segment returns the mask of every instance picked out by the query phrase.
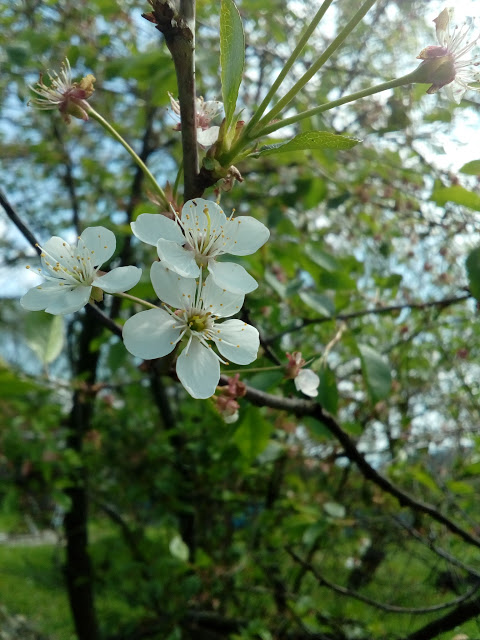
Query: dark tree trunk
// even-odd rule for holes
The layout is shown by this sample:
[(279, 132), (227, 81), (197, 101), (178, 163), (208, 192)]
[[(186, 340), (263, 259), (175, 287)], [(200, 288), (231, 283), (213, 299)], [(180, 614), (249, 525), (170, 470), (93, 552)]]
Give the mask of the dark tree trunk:
[[(64, 568), (69, 601), (78, 640), (99, 640), (99, 633), (94, 604), (93, 574), (91, 562), (88, 552), (88, 506), (86, 474), (84, 467), (71, 471), (71, 485), (65, 492), (71, 502), (64, 520), (64, 529), (66, 540), (66, 560)], [(85, 385), (84, 389), (76, 391), (70, 416), (67, 444), (81, 459), (84, 433), (90, 428), (94, 395), (89, 392), (89, 386), (95, 382), (96, 371), (98, 360), (98, 351), (91, 352), (90, 347), (91, 342), (102, 329), (87, 307), (81, 334), (76, 361), (75, 372), (77, 376), (81, 373)]]

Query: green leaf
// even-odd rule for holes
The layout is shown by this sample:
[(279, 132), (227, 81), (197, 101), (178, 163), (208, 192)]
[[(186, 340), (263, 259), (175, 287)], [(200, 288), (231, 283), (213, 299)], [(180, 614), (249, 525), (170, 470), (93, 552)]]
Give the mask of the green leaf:
[(476, 176), (480, 175), (480, 160), (475, 160), (467, 163), (461, 167), (459, 171), (462, 173), (470, 175), (474, 175)]
[(222, 92), (225, 113), (226, 127), (228, 131), (233, 120), (239, 89), (242, 78), (245, 60), (245, 39), (242, 22), (239, 12), (233, 0), (222, 0), (220, 14), (220, 57)]
[(183, 562), (187, 562), (189, 557), (189, 548), (178, 534), (170, 541), (169, 547), (170, 553), (175, 557)]
[(62, 316), (46, 314), (45, 312), (31, 312), (27, 315), (25, 327), (26, 341), (28, 345), (44, 365), (51, 363), (59, 356), (62, 350), (64, 342), (64, 321)]
[(452, 480), (445, 483), (449, 491), (456, 494), (465, 495), (471, 494), (475, 492), (474, 487), (465, 482)]
[(22, 378), (16, 375), (16, 373), (9, 370), (0, 363), (0, 398), (5, 398), (9, 400), (17, 396), (21, 397), (30, 392), (39, 390), (40, 389), (35, 382), (22, 379)]
[(301, 291), (299, 295), (301, 299), (305, 304), (318, 313), (322, 316), (329, 317), (333, 314), (335, 310), (333, 304), (330, 299), (323, 295), (307, 291)]
[(281, 299), (285, 299), (287, 297), (286, 290), (286, 286), (278, 280), (276, 276), (272, 272), (267, 269), (264, 274), (264, 278), (266, 282), (277, 294)]
[(362, 370), (370, 398), (375, 403), (389, 395), (391, 387), (391, 377), (390, 368), (388, 364), (379, 353), (367, 345), (357, 344), (360, 354)]
[(346, 508), (341, 504), (333, 502), (327, 502), (323, 504), (323, 508), (326, 514), (334, 518), (344, 518), (346, 514)]
[(443, 206), (445, 203), (450, 202), (457, 204), (462, 205), (477, 211), (480, 211), (480, 195), (472, 191), (470, 191), (459, 185), (448, 187), (435, 188), (432, 195), (432, 200), (438, 205)]
[(318, 395), (317, 399), (321, 406), (329, 412), (335, 415), (338, 409), (338, 399), (339, 399), (335, 375), (329, 367), (325, 366), (318, 371), (320, 382), (318, 389)]
[(329, 272), (336, 271), (340, 268), (338, 261), (334, 257), (327, 253), (314, 247), (311, 245), (307, 245), (305, 248), (305, 253), (315, 264)]
[(360, 142), (360, 140), (343, 136), (325, 131), (311, 131), (301, 133), (288, 141), (264, 146), (250, 155), (256, 158), (262, 156), (286, 152), (313, 149), (324, 149), (343, 150), (351, 148)]
[(356, 282), (351, 278), (349, 274), (344, 271), (339, 271), (335, 272), (325, 272), (321, 273), (318, 281), (320, 286), (325, 289), (342, 290), (348, 290), (348, 291), (356, 289)]
[(473, 296), (478, 300), (480, 300), (480, 246), (471, 251), (466, 260), (466, 267), (469, 283), (470, 290)]
[(254, 407), (249, 407), (242, 413), (241, 421), (233, 436), (233, 441), (243, 455), (249, 462), (253, 462), (257, 456), (265, 450), (269, 442), (273, 427), (271, 423), (265, 420), (258, 409)]

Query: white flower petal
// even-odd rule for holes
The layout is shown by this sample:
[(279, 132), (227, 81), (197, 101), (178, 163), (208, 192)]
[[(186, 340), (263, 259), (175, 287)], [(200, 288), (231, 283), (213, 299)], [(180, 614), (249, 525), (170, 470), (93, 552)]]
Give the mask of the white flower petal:
[(180, 246), (178, 243), (162, 239), (157, 241), (157, 252), (160, 259), (172, 270), (183, 277), (190, 278), (194, 278), (200, 275), (200, 269), (195, 261), (195, 257), (193, 252)]
[(55, 315), (62, 315), (76, 311), (80, 309), (88, 303), (91, 291), (91, 286), (78, 286), (74, 287), (57, 282), (46, 282), (29, 290), (20, 300), (21, 305), (26, 309), (32, 311), (44, 310), (48, 313)]
[(45, 282), (30, 289), (20, 300), (21, 306), (27, 310), (34, 311), (45, 310), (47, 306), (58, 298), (66, 294), (66, 290), (71, 290), (71, 288), (65, 289), (67, 288), (58, 281), (54, 282)]
[(433, 20), (436, 26), (436, 32), (437, 40), (441, 46), (445, 47), (448, 43), (449, 39), (449, 26), (450, 22), (453, 18), (454, 12), (453, 8), (444, 8), (437, 18)]
[(183, 309), (194, 306), (197, 285), (195, 280), (190, 278), (183, 278), (160, 262), (154, 262), (151, 268), (150, 275), (152, 284), (159, 299), (177, 309)]
[(77, 311), (84, 307), (89, 301), (92, 287), (80, 285), (72, 289), (67, 286), (64, 287), (65, 291), (63, 295), (55, 297), (45, 309), (46, 312), (55, 315), (63, 315)]
[(218, 139), (219, 131), (220, 128), (217, 126), (213, 126), (203, 130), (201, 128), (197, 128), (197, 143), (203, 146), (206, 147), (213, 145)]
[(51, 262), (50, 256), (57, 262), (64, 262), (64, 260), (70, 258), (72, 254), (74, 249), (67, 243), (61, 238), (57, 236), (53, 236), (43, 245), (42, 250), (49, 256), (48, 261)]
[(214, 316), (223, 317), (228, 317), (240, 311), (244, 301), (244, 294), (240, 293), (235, 293), (219, 287), (215, 282), (212, 276), (208, 276), (202, 291), (203, 308)]
[(459, 105), (461, 101), (467, 89), (467, 88), (455, 81), (445, 86), (444, 90), (449, 100), (452, 101)]
[(319, 378), (316, 373), (309, 369), (301, 369), (298, 374), (295, 378), (294, 381), (296, 389), (301, 392), (310, 397), (316, 397), (318, 394), (318, 387), (320, 382)]
[(135, 356), (145, 359), (152, 359), (161, 357), (166, 355), (173, 350), (181, 335), (181, 330), (174, 327), (178, 327), (176, 320), (165, 311), (160, 309), (153, 309), (138, 313), (127, 320), (123, 328), (123, 339), (126, 349)]
[[(114, 254), (116, 246), (116, 239), (113, 232), (101, 226), (86, 228), (81, 235), (81, 240), (85, 243), (86, 253), (90, 257), (92, 266), (98, 267), (105, 263)], [(78, 249), (81, 252), (81, 243), (79, 240)]]
[(174, 221), (161, 214), (150, 214), (147, 213), (139, 215), (135, 221), (131, 223), (132, 231), (137, 238), (146, 243), (155, 246), (160, 238), (183, 244), (185, 239), (179, 225)]
[(140, 279), (142, 270), (134, 266), (125, 266), (123, 267), (119, 267), (100, 277), (95, 278), (91, 285), (99, 288), (108, 293), (114, 293), (127, 291), (136, 285)]
[(183, 350), (177, 361), (176, 370), (179, 380), (190, 395), (195, 398), (200, 399), (205, 399), (210, 397), (214, 394), (220, 378), (220, 367), (218, 359), (211, 349), (202, 345), (198, 340), (193, 339), (188, 348)]
[(223, 103), (219, 101), (206, 101), (203, 103), (202, 110), (206, 117), (212, 118), (223, 109)]
[(257, 329), (240, 320), (235, 319), (226, 321), (220, 324), (216, 323), (214, 328), (215, 334), (213, 338), (221, 354), (228, 360), (242, 365), (252, 363), (257, 357), (259, 346), (259, 334)]
[(234, 293), (249, 293), (257, 288), (258, 284), (254, 278), (248, 274), (246, 270), (240, 265), (234, 263), (222, 262), (222, 263), (210, 261), (208, 267), (210, 273), (218, 286)]
[(255, 252), (266, 243), (270, 236), (270, 232), (268, 228), (259, 221), (250, 216), (239, 216), (230, 222), (228, 228), (228, 234), (231, 239), (230, 243), (227, 252), (238, 256), (249, 255)]
[(196, 198), (190, 202), (194, 203), (194, 210), (197, 217), (205, 223), (211, 234), (214, 232), (218, 233), (218, 231), (221, 227), (225, 228), (227, 224), (227, 218), (221, 207), (216, 203), (212, 201), (200, 198)]

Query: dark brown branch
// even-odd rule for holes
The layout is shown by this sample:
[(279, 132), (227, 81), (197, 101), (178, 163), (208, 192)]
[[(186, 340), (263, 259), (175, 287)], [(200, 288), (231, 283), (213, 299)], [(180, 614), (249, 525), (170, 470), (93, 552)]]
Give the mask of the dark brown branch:
[(479, 586), (476, 584), (466, 593), (450, 601), (426, 607), (415, 608), (413, 607), (404, 607), (383, 603), (370, 598), (359, 593), (331, 582), (322, 575), (310, 564), (301, 559), (291, 548), (286, 547), (286, 550), (294, 560), (313, 575), (321, 586), (325, 586), (332, 591), (341, 595), (352, 598), (383, 611), (389, 613), (420, 615), (440, 611), (457, 605), (471, 598), (478, 590)]
[(10, 219), (32, 247), (40, 254), (41, 250), (38, 245), (39, 244), (36, 238), (27, 225), (23, 222), (14, 209), (3, 192), (0, 189), (0, 204), (3, 208)]
[(314, 401), (292, 398), (285, 398), (260, 391), (251, 387), (247, 387), (246, 398), (253, 404), (260, 407), (264, 406), (290, 412), (299, 417), (306, 416), (312, 416), (326, 426), (343, 447), (346, 457), (356, 464), (363, 476), (378, 486), (384, 491), (396, 498), (402, 507), (408, 507), (418, 512), (427, 514), (433, 519), (443, 525), (450, 531), (470, 544), (480, 548), (480, 539), (459, 526), (439, 511), (432, 505), (418, 500), (395, 485), (388, 479), (371, 466), (357, 448), (354, 442), (333, 417)]
[(346, 321), (370, 315), (382, 315), (400, 311), (405, 309), (416, 310), (425, 310), (429, 308), (436, 307), (445, 308), (472, 298), (472, 294), (469, 292), (461, 296), (448, 298), (420, 303), (407, 303), (361, 310), (355, 312), (339, 314), (327, 317), (313, 318), (303, 318), (280, 332), (268, 338), (266, 342), (270, 344), (287, 334), (300, 330), (307, 326), (335, 321)]
[(172, 56), (176, 72), (180, 107), (184, 174), (184, 201), (201, 196), (203, 192), (198, 186), (199, 165), (196, 126), (195, 54), (195, 0), (181, 0), (179, 13), (171, 0), (149, 0), (154, 12), (142, 15), (148, 20), (156, 24), (156, 28), (164, 35), (167, 46)]
[(476, 616), (480, 613), (480, 596), (469, 602), (464, 602), (457, 606), (454, 610), (439, 618), (427, 624), (412, 634), (406, 637), (402, 640), (430, 640), (436, 637), (440, 634), (451, 630), (463, 623)]

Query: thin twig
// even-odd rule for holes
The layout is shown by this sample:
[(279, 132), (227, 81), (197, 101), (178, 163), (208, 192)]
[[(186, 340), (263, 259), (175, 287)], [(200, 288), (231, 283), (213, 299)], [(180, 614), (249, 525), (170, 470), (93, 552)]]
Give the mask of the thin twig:
[(418, 615), (435, 612), (455, 606), (469, 599), (472, 595), (478, 591), (479, 585), (475, 584), (468, 592), (454, 599), (444, 603), (419, 608), (409, 607), (404, 607), (383, 603), (370, 598), (359, 593), (331, 582), (322, 575), (310, 564), (301, 559), (291, 548), (286, 547), (286, 550), (294, 560), (308, 571), (316, 578), (320, 585), (328, 588), (336, 593), (349, 597), (386, 612), (403, 614)]
[(7, 215), (29, 243), (36, 251), (40, 256), (41, 250), (39, 244), (35, 236), (28, 226), (23, 222), (14, 209), (3, 192), (0, 189), (0, 203)]
[(434, 307), (447, 307), (467, 300), (472, 298), (472, 294), (469, 292), (462, 296), (453, 297), (419, 303), (402, 303), (402, 304), (371, 308), (348, 313), (343, 313), (335, 315), (316, 318), (303, 318), (280, 332), (271, 336), (266, 340), (269, 344), (290, 333), (298, 331), (307, 326), (341, 320), (346, 321), (370, 315), (381, 315), (401, 311), (405, 309), (416, 310), (424, 310)]

